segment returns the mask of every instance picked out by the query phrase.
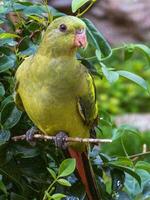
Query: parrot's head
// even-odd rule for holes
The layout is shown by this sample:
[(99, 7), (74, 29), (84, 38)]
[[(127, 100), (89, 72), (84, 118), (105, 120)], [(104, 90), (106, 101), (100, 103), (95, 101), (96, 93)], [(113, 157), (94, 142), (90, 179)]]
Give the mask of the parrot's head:
[(79, 47), (85, 48), (87, 44), (86, 33), (86, 26), (84, 22), (80, 19), (76, 17), (72, 16), (64, 16), (56, 19), (51, 23), (47, 29), (45, 34), (43, 38), (45, 44), (45, 48), (46, 46), (52, 49), (50, 50), (56, 53), (56, 54), (61, 53), (65, 54), (66, 53), (75, 52), (77, 48), (81, 48)]

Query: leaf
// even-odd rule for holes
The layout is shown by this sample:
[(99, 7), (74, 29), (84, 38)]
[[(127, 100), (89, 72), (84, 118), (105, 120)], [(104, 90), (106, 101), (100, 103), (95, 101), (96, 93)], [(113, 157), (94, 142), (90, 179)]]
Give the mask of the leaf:
[(9, 69), (14, 67), (15, 63), (15, 61), (16, 60), (12, 59), (12, 57), (4, 55), (3, 53), (1, 56), (0, 54), (0, 73), (5, 71)]
[(133, 167), (133, 163), (132, 160), (128, 159), (130, 158), (122, 157), (118, 157), (118, 158), (109, 162), (110, 163), (114, 165), (121, 165), (131, 167)]
[(66, 197), (66, 195), (59, 193), (57, 193), (55, 194), (50, 197), (55, 200), (61, 200), (61, 199)]
[(119, 73), (113, 71), (109, 71), (106, 66), (102, 63), (101, 62), (102, 70), (102, 71), (107, 80), (112, 84), (113, 83), (118, 80), (119, 76)]
[(113, 133), (112, 140), (114, 141), (124, 136), (124, 135), (128, 133), (133, 134), (139, 137), (140, 137), (141, 140), (141, 135), (139, 133), (137, 129), (129, 125), (122, 125), (118, 128), (113, 129)]
[(20, 54), (28, 56), (30, 56), (30, 55), (35, 53), (37, 48), (37, 45), (36, 45), (30, 40), (28, 36), (26, 36), (26, 38), (25, 36), (19, 45), (19, 48)]
[(119, 70), (121, 71), (117, 71), (117, 72), (119, 75), (129, 79), (134, 82), (138, 84), (140, 86), (146, 90), (148, 90), (148, 86), (145, 80), (141, 77), (137, 75), (127, 71)]
[(6, 143), (8, 140), (9, 142), (10, 136), (10, 131), (6, 130), (1, 130), (0, 133), (0, 145), (2, 145)]
[(10, 195), (10, 199), (13, 200), (26, 200), (28, 199), (24, 198), (24, 196), (11, 192)]
[(62, 185), (65, 186), (69, 186), (67, 187), (71, 186), (70, 182), (65, 179), (58, 179), (57, 182)]
[(3, 85), (0, 81), (0, 97), (3, 97), (5, 94), (5, 90)]
[(37, 16), (31, 15), (28, 17), (36, 21), (41, 24), (43, 24), (45, 22), (45, 18), (43, 16), (42, 18)]
[(141, 186), (141, 179), (139, 175), (130, 167), (127, 166), (130, 164), (130, 161), (125, 160), (121, 162), (119, 161), (115, 161), (117, 162), (113, 161), (109, 162), (108, 165), (115, 168), (122, 170), (127, 173), (129, 174), (136, 179), (140, 186)]
[(9, 33), (3, 32), (5, 33), (0, 33), (0, 39), (4, 39), (13, 38), (19, 38), (21, 37), (15, 34)]
[[(133, 176), (128, 174), (126, 174), (125, 187), (125, 188), (129, 194), (133, 196), (133, 200), (137, 195), (138, 194), (140, 194), (143, 190), (144, 185), (149, 181), (150, 181), (150, 173), (149, 173), (146, 171), (141, 169), (137, 169), (139, 170), (136, 170), (136, 173), (140, 176), (141, 180), (141, 186), (135, 181)], [(141, 200), (140, 198), (139, 200)]]
[(3, 126), (4, 127), (2, 128), (9, 129), (13, 127), (17, 124), (20, 119), (21, 118), (22, 112), (17, 109), (13, 102), (8, 102), (3, 108), (1, 112), (1, 123)]
[(65, 160), (61, 163), (61, 164), (59, 168), (58, 175), (60, 177), (62, 177), (70, 175), (75, 169), (76, 163), (75, 159), (67, 159)]
[(145, 161), (138, 161), (135, 166), (136, 169), (143, 169), (149, 172), (150, 174), (150, 163), (149, 163)]
[(71, 4), (72, 10), (73, 14), (74, 13), (81, 7), (85, 4), (91, 0), (72, 0), (72, 6)]
[(134, 48), (139, 50), (143, 52), (148, 59), (150, 63), (150, 48), (148, 46), (141, 44), (135, 44), (131, 46), (135, 47)]
[(95, 53), (98, 60), (101, 61), (101, 53), (97, 48)]
[(100, 51), (102, 53), (103, 57), (107, 57), (111, 55), (112, 53), (111, 47), (110, 46), (106, 40), (103, 36), (97, 29), (91, 21), (85, 18), (83, 19), (82, 19), (85, 23), (87, 27), (87, 33), (88, 41), (95, 49), (96, 51), (96, 49)]
[(53, 178), (56, 179), (56, 175), (55, 171), (51, 170), (53, 169), (48, 168), (47, 169)]
[(0, 175), (0, 190), (6, 195), (7, 195), (7, 191), (6, 187), (3, 182), (2, 179), (2, 175)]

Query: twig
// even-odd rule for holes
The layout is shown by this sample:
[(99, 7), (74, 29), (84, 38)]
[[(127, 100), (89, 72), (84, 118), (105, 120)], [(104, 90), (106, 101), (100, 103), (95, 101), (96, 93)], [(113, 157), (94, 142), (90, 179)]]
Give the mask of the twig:
[(144, 152), (136, 154), (129, 156), (130, 159), (134, 159), (134, 158), (146, 155), (150, 155), (150, 151), (146, 151), (148, 152)]
[[(64, 141), (67, 142), (74, 142), (89, 143), (110, 143), (113, 141), (110, 139), (102, 139), (86, 138), (72, 137), (71, 137), (64, 138)], [(55, 140), (56, 138), (56, 136), (52, 136), (37, 134), (36, 133), (33, 137), (35, 138), (33, 139), (46, 140), (44, 141), (51, 140)], [(26, 139), (26, 135), (24, 134), (25, 135), (15, 136), (11, 138), (13, 141), (17, 141), (24, 140)]]

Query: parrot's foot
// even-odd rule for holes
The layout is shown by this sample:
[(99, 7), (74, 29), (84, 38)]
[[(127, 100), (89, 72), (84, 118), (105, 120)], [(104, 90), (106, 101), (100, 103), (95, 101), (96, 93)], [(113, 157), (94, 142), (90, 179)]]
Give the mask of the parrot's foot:
[(56, 136), (55, 142), (55, 146), (57, 147), (65, 150), (67, 147), (67, 141), (66, 143), (65, 138), (69, 137), (68, 136), (65, 132), (59, 132)]
[(37, 131), (37, 128), (33, 126), (33, 127), (29, 129), (26, 133), (26, 140), (33, 146), (37, 145), (36, 144), (36, 141), (34, 139), (34, 135)]

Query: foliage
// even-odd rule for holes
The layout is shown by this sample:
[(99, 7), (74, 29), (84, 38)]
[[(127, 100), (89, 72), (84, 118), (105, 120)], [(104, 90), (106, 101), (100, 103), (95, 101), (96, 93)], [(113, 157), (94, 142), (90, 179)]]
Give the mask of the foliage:
[[(10, 141), (12, 136), (23, 134), (32, 126), (32, 123), (24, 112), (19, 111), (16, 107), (13, 101), (13, 93), (15, 85), (15, 80), (14, 75), (17, 68), (26, 57), (35, 53), (42, 37), (42, 33), (51, 22), (54, 19), (65, 14), (58, 11), (44, 3), (33, 3), (29, 1), (18, 1), (5, 0), (1, 2), (0, 13), (0, 74), (0, 153), (0, 199), (22, 200), (29, 199), (36, 200), (43, 199), (61, 199), (66, 196), (71, 199), (79, 198), (84, 200), (85, 194), (83, 186), (73, 172), (75, 167), (75, 161), (72, 159), (64, 159), (67, 157), (51, 143), (45, 142), (37, 142), (35, 147), (30, 146), (26, 141), (15, 142)], [(128, 126), (116, 127), (111, 120), (109, 115), (102, 111), (100, 112), (101, 120), (100, 128), (97, 131), (97, 137), (109, 137), (113, 139), (113, 144), (101, 145), (101, 148), (91, 148), (89, 154), (103, 199), (143, 199), (150, 197), (149, 189), (150, 185), (150, 179), (149, 175), (150, 167), (149, 163), (145, 161), (135, 161), (130, 159), (130, 155), (141, 152), (142, 145), (145, 141), (141, 138), (141, 134), (136, 130)], [(123, 52), (125, 59), (130, 59), (135, 51), (141, 51), (149, 62), (150, 56), (150, 51), (147, 46), (139, 44), (125, 45), (122, 47), (112, 49), (100, 32), (96, 28), (89, 19), (81, 19), (86, 23), (87, 27), (88, 46), (85, 50), (80, 49), (77, 56), (93, 75), (97, 76), (97, 81), (101, 90), (103, 81), (105, 81), (104, 91), (107, 87), (106, 78), (113, 85), (118, 84), (117, 80), (122, 76), (127, 78), (138, 84), (147, 90), (147, 84), (144, 79), (130, 72), (120, 70), (120, 66), (115, 67), (108, 65), (114, 60), (116, 60), (116, 50), (120, 54), (120, 50)], [(73, 12), (78, 12), (79, 17), (96, 1), (83, 1), (73, 0), (72, 5)], [(118, 87), (124, 87), (122, 79)], [(87, 8), (82, 8), (87, 4)], [(80, 6), (82, 10), (80, 13)], [(102, 81), (99, 80), (104, 77)], [(132, 144), (134, 140), (134, 147)]]

